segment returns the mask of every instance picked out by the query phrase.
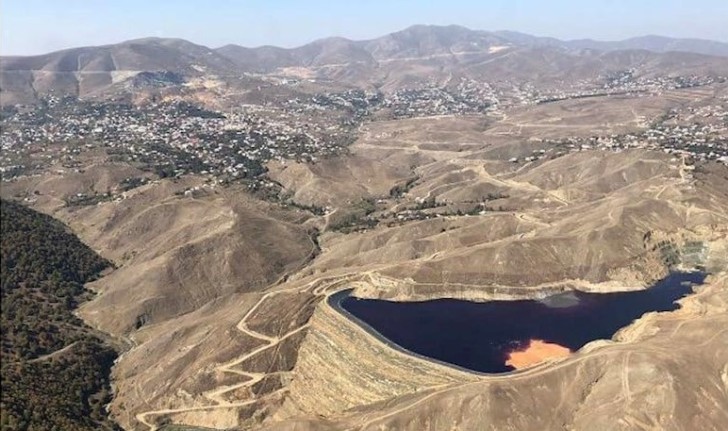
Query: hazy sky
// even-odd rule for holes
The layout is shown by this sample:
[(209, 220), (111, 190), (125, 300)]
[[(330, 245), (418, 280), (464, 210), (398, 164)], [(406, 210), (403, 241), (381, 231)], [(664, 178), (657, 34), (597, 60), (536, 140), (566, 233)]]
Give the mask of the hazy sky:
[(233, 43), (250, 47), (267, 44), (290, 47), (328, 36), (342, 36), (354, 39), (372, 38), (416, 24), (459, 24), (473, 29), (492, 30), (505, 29), (564, 39), (587, 38), (613, 40), (648, 34), (656, 34), (678, 37), (694, 37), (728, 41), (728, 0), (494, 0), (451, 0), (441, 1), (381, 0), (358, 1), (354, 0), (260, 0), (207, 0), (0, 0), (0, 54), (35, 54), (76, 46), (107, 44), (148, 36), (177, 37), (212, 47)]

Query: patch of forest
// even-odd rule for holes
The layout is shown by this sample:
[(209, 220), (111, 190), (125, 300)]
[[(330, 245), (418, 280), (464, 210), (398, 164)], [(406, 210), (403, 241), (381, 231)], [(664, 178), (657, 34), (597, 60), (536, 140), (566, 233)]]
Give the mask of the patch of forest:
[(13, 202), (2, 200), (0, 204), (1, 222), (0, 241), (1, 297), (2, 301), (0, 322), (2, 351), (0, 370), (2, 389), (0, 393), (0, 426), (2, 430), (114, 430), (121, 429), (110, 420), (104, 406), (111, 400), (110, 371), (117, 353), (91, 329), (73, 314), (73, 309), (91, 296), (83, 284), (96, 278), (110, 263), (85, 245), (59, 221)]

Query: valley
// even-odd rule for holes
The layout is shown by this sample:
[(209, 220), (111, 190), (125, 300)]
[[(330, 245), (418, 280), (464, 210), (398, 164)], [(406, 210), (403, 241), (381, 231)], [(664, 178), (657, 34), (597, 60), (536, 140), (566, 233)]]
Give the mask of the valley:
[[(728, 56), (623, 47), (584, 50), (566, 41), (557, 46), (503, 32), (479, 32), (457, 27), (418, 26), (372, 40), (325, 39), (299, 48), (205, 47), (181, 40), (156, 38), (2, 60), (2, 196), (58, 219), (114, 267), (86, 285), (94, 296), (74, 311), (89, 327), (106, 334), (122, 348), (111, 371), (110, 417), (123, 429), (146, 431), (225, 429), (264, 430), (368, 430), (717, 429), (728, 420), (728, 162)], [(407, 310), (436, 305), (424, 316)]]

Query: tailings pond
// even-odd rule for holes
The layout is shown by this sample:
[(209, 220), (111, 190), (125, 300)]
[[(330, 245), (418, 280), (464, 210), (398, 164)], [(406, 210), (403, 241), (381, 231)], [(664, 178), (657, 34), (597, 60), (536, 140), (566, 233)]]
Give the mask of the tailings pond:
[(394, 347), (435, 360), (471, 370), (487, 373), (508, 372), (520, 367), (514, 353), (532, 350), (527, 356), (537, 356), (549, 350), (562, 354), (577, 350), (589, 342), (598, 339), (610, 339), (616, 332), (647, 312), (676, 310), (679, 306), (674, 301), (692, 292), (691, 284), (701, 284), (706, 276), (702, 272), (673, 273), (650, 288), (642, 291), (611, 293), (593, 293), (571, 292), (536, 300), (494, 301), (481, 303), (461, 300), (445, 299), (417, 302), (395, 302), (382, 300), (362, 299), (350, 296), (351, 290), (342, 291), (329, 298), (330, 304), (370, 332)]

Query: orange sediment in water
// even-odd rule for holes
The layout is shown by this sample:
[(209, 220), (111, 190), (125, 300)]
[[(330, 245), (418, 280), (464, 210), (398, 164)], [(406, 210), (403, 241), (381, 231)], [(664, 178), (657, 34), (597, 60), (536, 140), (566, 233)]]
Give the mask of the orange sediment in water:
[(509, 353), (506, 365), (512, 366), (516, 369), (520, 369), (528, 367), (547, 360), (565, 357), (571, 353), (570, 349), (555, 343), (548, 343), (541, 340), (533, 339), (529, 343), (524, 350), (517, 350)]

